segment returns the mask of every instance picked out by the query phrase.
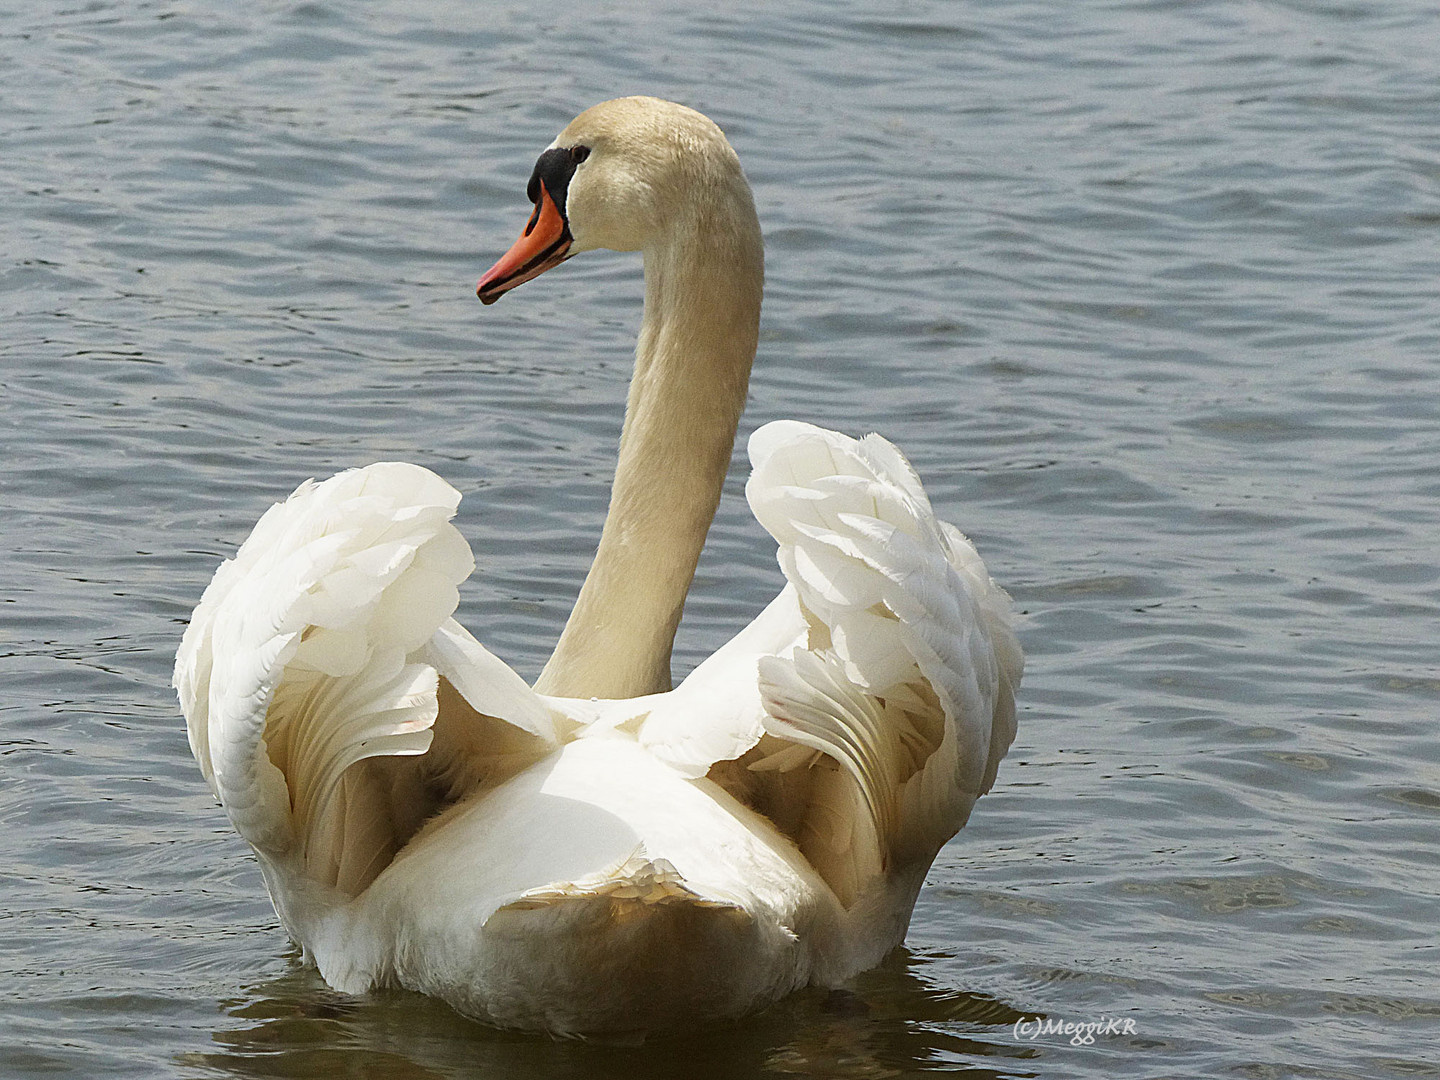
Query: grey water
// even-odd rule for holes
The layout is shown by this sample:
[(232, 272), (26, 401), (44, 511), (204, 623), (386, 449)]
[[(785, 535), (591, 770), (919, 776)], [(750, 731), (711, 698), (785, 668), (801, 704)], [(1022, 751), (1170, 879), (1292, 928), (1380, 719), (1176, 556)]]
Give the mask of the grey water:
[[(782, 5), (146, 0), (0, 4), (0, 1076), (245, 1077), (1339, 1077), (1440, 1077), (1440, 656), (1440, 10), (1427, 0), (798, 1)], [(743, 1024), (631, 1048), (497, 1034), (405, 992), (349, 998), (330, 991), (283, 937), (255, 866), (194, 767), (169, 681), (173, 651), (204, 584), (265, 508), (306, 478), (386, 458), (424, 463), (465, 492), (458, 520), (478, 556), (459, 617), (528, 678), (542, 666), (584, 572), (604, 513), (642, 289), (636, 256), (590, 253), (483, 310), (472, 287), (523, 226), (533, 158), (583, 106), (635, 91), (678, 99), (715, 117), (746, 162), (767, 238), (763, 334), (737, 458), (682, 625), (677, 677), (729, 636), (779, 588), (772, 547), (743, 504), (743, 436), (785, 416), (895, 440), (1016, 600), (1028, 660), (1018, 737), (993, 790), (933, 866), (904, 949), (841, 993), (806, 992)], [(1087, 1042), (1063, 1024), (1104, 1024)]]

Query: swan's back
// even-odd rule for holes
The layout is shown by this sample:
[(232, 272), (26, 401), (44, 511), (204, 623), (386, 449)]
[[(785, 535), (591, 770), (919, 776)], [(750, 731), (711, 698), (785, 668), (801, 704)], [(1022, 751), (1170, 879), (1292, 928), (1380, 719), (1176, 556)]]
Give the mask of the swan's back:
[(384, 464), (307, 486), (270, 511), (201, 601), (177, 659), (176, 678), (197, 758), (240, 833), (257, 849), (278, 913), (332, 986), (354, 992), (392, 983), (429, 993), (491, 1023), (568, 1033), (666, 1028), (694, 1017), (739, 1016), (810, 981), (833, 986), (876, 962), (903, 938), (916, 893), (937, 850), (962, 824), (1011, 740), (1021, 657), (1008, 621), (1008, 604), (962, 536), (935, 518), (911, 469), (890, 444), (787, 422), (760, 428), (750, 443), (755, 469), (747, 491), (758, 518), (775, 535), (789, 586), (764, 614), (669, 694), (627, 702), (576, 702), (538, 697), (449, 617), (470, 553), (448, 522), (459, 497), (428, 471)]

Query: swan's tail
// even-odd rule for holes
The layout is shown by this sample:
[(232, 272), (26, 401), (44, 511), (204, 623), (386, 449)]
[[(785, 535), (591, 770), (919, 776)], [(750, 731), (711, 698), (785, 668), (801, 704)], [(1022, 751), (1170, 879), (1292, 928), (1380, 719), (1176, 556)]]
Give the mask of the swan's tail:
[[(1009, 597), (991, 580), (974, 548), (957, 530), (936, 518), (916, 475), (897, 448), (875, 434), (860, 440), (788, 420), (756, 430), (749, 445), (754, 471), (746, 490), (753, 512), (779, 543), (778, 562), (795, 588), (809, 628), (808, 647), (759, 662), (766, 732), (825, 755), (830, 768), (812, 771), (809, 807), (800, 846), (846, 904), (882, 875), (912, 865), (927, 866), (941, 846), (965, 823), (974, 800), (989, 789), (1015, 733), (1014, 694), (1024, 662), (1009, 616)], [(779, 753), (751, 768), (794, 769), (801, 764), (794, 754)]]

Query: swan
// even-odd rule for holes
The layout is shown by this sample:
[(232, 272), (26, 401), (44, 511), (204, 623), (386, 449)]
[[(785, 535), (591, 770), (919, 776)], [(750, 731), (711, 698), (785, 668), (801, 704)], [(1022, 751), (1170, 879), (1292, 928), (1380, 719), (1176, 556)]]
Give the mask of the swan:
[(174, 678), (195, 759), (234, 827), (253, 848), (280, 922), (331, 987), (350, 994), (393, 985), (435, 996), (469, 1018), (566, 1036), (637, 1034), (744, 1015), (807, 985), (838, 986), (901, 943), (928, 866), (991, 785), (1015, 731), (1014, 697), (1023, 664), (1005, 596), (961, 532), (936, 517), (907, 459), (877, 434), (857, 439), (791, 420), (765, 424), (749, 438), (748, 503), (775, 541), (787, 585), (751, 623), (671, 689), (672, 639), (727, 469), (756, 347), (763, 274), (762, 234), (737, 156), (716, 124), (684, 106), (649, 98), (623, 98), (587, 109), (539, 157), (527, 190), (534, 209), (522, 236), (478, 283), (485, 304), (588, 248), (644, 252), (645, 303), (609, 509), (593, 563), (554, 651), (533, 688), (451, 618), (474, 557), (451, 520), (461, 496), (430, 470), (388, 461), (305, 484), (267, 512), (205, 590), (179, 646)]

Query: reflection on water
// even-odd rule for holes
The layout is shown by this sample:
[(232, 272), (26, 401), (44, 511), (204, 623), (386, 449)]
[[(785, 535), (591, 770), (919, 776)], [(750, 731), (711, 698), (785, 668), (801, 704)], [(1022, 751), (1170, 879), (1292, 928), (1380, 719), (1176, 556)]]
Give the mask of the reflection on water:
[[(246, 1078), (309, 1078), (360, 1074), (371, 1078), (544, 1077), (578, 1080), (691, 1076), (706, 1080), (796, 1076), (850, 1080), (881, 1080), (935, 1070), (980, 1078), (1029, 1075), (1023, 1064), (1035, 1051), (1010, 1039), (1011, 1026), (1025, 1015), (989, 996), (937, 989), (923, 982), (906, 950), (898, 950), (881, 966), (844, 991), (804, 991), (749, 1021), (691, 1035), (630, 1045), (566, 1042), (529, 1034), (499, 1032), (463, 1019), (447, 1007), (409, 992), (393, 991), (356, 999), (330, 992), (314, 971), (297, 966), (283, 977), (252, 988), (246, 998), (225, 1008), (230, 1021), (213, 1035), (219, 1050), (181, 1054), (179, 1063)], [(991, 1056), (1004, 1063), (1002, 1072), (958, 1063)]]

